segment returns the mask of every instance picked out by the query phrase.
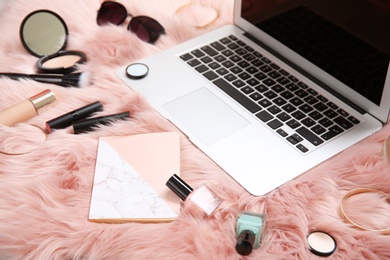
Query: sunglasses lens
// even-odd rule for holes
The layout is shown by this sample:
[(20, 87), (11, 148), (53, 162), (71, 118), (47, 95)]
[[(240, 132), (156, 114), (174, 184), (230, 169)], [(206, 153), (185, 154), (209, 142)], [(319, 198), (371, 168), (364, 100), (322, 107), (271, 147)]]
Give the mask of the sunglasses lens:
[(104, 2), (101, 7), (98, 13), (97, 21), (98, 25), (102, 25), (110, 23), (113, 24), (118, 25), (122, 23), (123, 23), (127, 16), (127, 12), (126, 8), (122, 5), (118, 3), (114, 2)]
[(160, 23), (159, 23), (155, 20), (149, 17), (143, 16), (140, 16), (132, 18), (128, 27), (129, 30), (137, 35), (140, 39), (149, 43), (153, 43), (158, 39), (160, 35), (164, 33), (164, 29)]

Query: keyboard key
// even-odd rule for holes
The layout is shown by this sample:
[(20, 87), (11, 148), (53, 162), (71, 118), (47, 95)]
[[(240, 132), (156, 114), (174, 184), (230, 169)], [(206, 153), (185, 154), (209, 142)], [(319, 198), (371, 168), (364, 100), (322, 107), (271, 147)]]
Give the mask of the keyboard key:
[(330, 128), (329, 127), (329, 131), (322, 135), (320, 136), (325, 140), (329, 140), (334, 137), (343, 132), (343, 130), (338, 126), (335, 125)]
[(269, 88), (266, 86), (262, 84), (259, 85), (254, 88), (261, 93), (262, 93), (268, 90)]
[(222, 67), (222, 68), (217, 69), (216, 72), (220, 75), (222, 76), (227, 74), (228, 72), (228, 70)]
[(221, 51), (225, 49), (225, 45), (224, 47), (223, 45), (216, 41), (216, 42), (211, 43), (210, 45), (216, 49), (216, 50)]
[(319, 122), (322, 126), (327, 128), (328, 127), (332, 125), (333, 123), (330, 119), (326, 118), (322, 118), (324, 119), (319, 120)]
[(214, 61), (215, 59), (216, 61), (221, 63), (222, 62), (226, 60), (227, 58), (225, 56), (221, 55), (218, 55), (214, 57)]
[(211, 62), (212, 61), (214, 60), (212, 58), (208, 56), (205, 56), (200, 59), (203, 63), (207, 63), (206, 64)]
[(280, 97), (278, 97), (273, 100), (273, 101), (276, 105), (281, 106), (287, 103), (287, 101)]
[(259, 104), (264, 108), (268, 107), (268, 106), (272, 105), (271, 101), (270, 101), (267, 99), (263, 99), (259, 101), (258, 104)]
[(355, 125), (343, 117), (340, 116), (334, 119), (334, 121), (335, 123), (345, 129), (349, 129), (353, 127)]
[(309, 151), (304, 145), (300, 144), (299, 144), (296, 146), (298, 150), (299, 149), (301, 152), (305, 153)]
[(278, 113), (277, 118), (278, 118), (282, 121), (284, 122), (292, 118), (291, 117), (291, 116), (284, 112), (283, 112), (279, 114)]
[(246, 85), (245, 84), (245, 83), (239, 79), (235, 81), (234, 80), (233, 84), (235, 87), (240, 88)]
[(281, 109), (278, 107), (274, 105), (272, 106), (267, 109), (267, 110), (274, 115), (279, 113), (280, 111), (281, 113)]
[(288, 135), (287, 132), (286, 133), (283, 129), (279, 128), (276, 132), (283, 137), (286, 137)]
[(305, 127), (303, 127), (303, 126), (299, 128), (295, 131), (299, 134), (315, 146), (317, 146), (323, 143), (324, 141), (311, 131)]
[(257, 92), (253, 92), (255, 93), (252, 93), (249, 97), (255, 101), (257, 101), (261, 99), (262, 97), (262, 95)]
[(324, 115), (330, 118), (333, 118), (337, 116), (338, 114), (334, 111), (330, 109), (326, 111), (325, 110)]
[(240, 89), (244, 94), (249, 94), (255, 91), (254, 90), (254, 89), (248, 86), (246, 86)]
[(290, 128), (294, 129), (300, 126), (301, 124), (297, 121), (294, 119), (292, 119), (286, 123)]
[(204, 56), (205, 54), (205, 53), (198, 49), (191, 51), (191, 55), (192, 53), (195, 57), (199, 58)]
[(291, 114), (295, 119), (299, 120), (303, 119), (306, 115), (302, 112), (298, 110), (296, 111)]
[(208, 67), (207, 66), (202, 64), (202, 65), (196, 67), (195, 70), (196, 70), (200, 73), (202, 73), (208, 70)]
[(196, 59), (191, 59), (193, 60), (190, 60), (186, 63), (192, 67), (195, 67), (201, 64), (201, 62), (200, 61)]
[(271, 121), (266, 124), (271, 127), (273, 130), (277, 129), (283, 125), (284, 124), (279, 121), (280, 120), (275, 119)]
[(294, 134), (286, 138), (290, 143), (294, 145), (298, 143), (303, 141), (304, 139), (298, 135), (296, 134)]
[(354, 117), (353, 116), (349, 116), (351, 117), (348, 117), (348, 121), (349, 120), (356, 125), (360, 123), (360, 121)]
[(319, 135), (325, 132), (327, 130), (320, 125), (318, 124), (309, 129), (312, 131), (318, 135)]
[(218, 52), (214, 49), (211, 47), (207, 45), (200, 48), (202, 49), (202, 50), (210, 56), (214, 56), (218, 54)]
[(227, 49), (221, 52), (224, 56), (228, 57), (234, 54), (234, 52), (230, 51), (232, 50)]
[(180, 58), (185, 61), (187, 61), (193, 58), (195, 58), (189, 53), (188, 53), (181, 55)]
[(274, 117), (271, 114), (264, 110), (256, 114), (257, 117), (264, 122), (266, 122), (272, 119)]
[(215, 72), (211, 71), (208, 71), (202, 74), (202, 75), (206, 77), (207, 79), (211, 81), (219, 77)]
[(302, 120), (301, 119), (301, 123), (305, 125), (306, 127), (310, 127), (314, 125), (315, 124), (315, 120), (314, 122), (311, 118), (308, 117), (306, 118)]
[(246, 109), (253, 113), (257, 112), (257, 111), (261, 110), (261, 107), (254, 102), (249, 98), (243, 94), (238, 90), (232, 86), (227, 82), (223, 79), (220, 78), (212, 82), (221, 89), (231, 97), (239, 103), (243, 105)]
[(229, 75), (225, 75), (224, 78), (228, 81), (232, 81), (237, 79), (237, 77), (236, 76), (232, 74), (227, 74)]
[(222, 66), (218, 63), (216, 62), (212, 62), (207, 65), (210, 67), (210, 68), (215, 70), (216, 69)]

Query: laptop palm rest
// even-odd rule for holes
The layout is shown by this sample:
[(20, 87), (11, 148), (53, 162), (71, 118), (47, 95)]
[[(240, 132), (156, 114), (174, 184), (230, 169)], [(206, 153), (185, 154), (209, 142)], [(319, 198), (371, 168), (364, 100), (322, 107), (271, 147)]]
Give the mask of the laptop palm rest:
[(243, 117), (210, 91), (205, 88), (201, 88), (170, 102), (169, 102), (162, 107), (172, 115), (174, 119), (192, 134), (205, 144), (210, 145), (232, 134), (249, 125), (251, 123)]

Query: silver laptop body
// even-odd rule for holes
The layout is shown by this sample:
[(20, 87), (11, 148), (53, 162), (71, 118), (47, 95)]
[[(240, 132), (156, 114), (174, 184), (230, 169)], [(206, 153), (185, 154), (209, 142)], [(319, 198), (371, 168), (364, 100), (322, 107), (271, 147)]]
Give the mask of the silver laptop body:
[[(119, 78), (133, 90), (141, 93), (156, 110), (180, 129), (189, 139), (250, 193), (257, 196), (264, 195), (380, 129), (388, 119), (390, 104), (389, 33), (372, 42), (375, 47), (380, 49), (379, 54), (386, 58), (381, 84), (366, 93), (349, 86), (322, 69), (312, 61), (308, 60), (272, 36), (265, 32), (268, 27), (274, 31), (268, 21), (275, 14), (281, 19), (291, 10), (318, 15), (326, 20), (333, 12), (327, 12), (321, 3), (329, 2), (340, 5), (340, 2), (352, 3), (355, 11), (361, 8), (352, 1), (286, 1), (279, 5), (272, 6), (270, 14), (262, 4), (269, 1), (251, 1), (237, 0), (235, 4), (234, 25), (227, 25), (152, 56), (136, 62), (145, 64), (149, 69), (148, 75), (141, 79), (130, 79), (126, 73), (126, 67), (120, 68), (116, 73)], [(216, 42), (220, 43), (221, 39), (236, 40), (238, 45), (259, 55), (254, 57), (266, 62), (281, 74), (272, 81), (280, 85), (286, 80), (277, 81), (282, 77), (287, 78), (292, 85), (304, 86), (303, 92), (332, 105), (337, 106), (337, 111), (347, 118), (352, 118), (357, 122), (345, 129), (341, 126), (342, 132), (329, 140), (316, 139), (312, 132), (319, 123), (291, 127), (272, 110), (255, 97), (265, 94), (254, 95), (250, 87), (257, 91), (258, 87), (249, 85), (249, 79), (242, 80), (246, 85), (235, 90), (225, 85), (231, 68), (224, 68), (225, 74), (218, 75), (216, 67), (213, 73), (219, 76), (210, 81), (204, 74), (204, 69), (212, 70), (210, 63), (205, 63), (202, 69), (183, 58), (192, 53), (193, 60), (201, 61), (203, 57), (197, 57), (193, 51)], [(251, 112), (239, 103), (234, 95), (239, 95), (238, 99), (248, 98), (261, 107), (261, 111)], [(288, 99), (281, 96), (276, 87), (270, 82), (277, 96), (271, 96), (272, 100)], [(264, 109), (263, 115), (273, 114), (277, 120), (260, 119), (260, 113)], [(336, 10), (344, 11), (350, 9), (338, 6)], [(302, 95), (302, 100), (314, 100)], [(304, 139), (301, 135), (308, 135), (310, 140)], [(314, 111), (321, 106), (313, 104)], [(267, 76), (271, 77), (271, 72), (264, 72)], [(290, 29), (295, 25), (288, 23)], [(385, 21), (389, 27), (389, 18)], [(322, 14), (317, 11), (325, 10)], [(380, 46), (381, 41), (386, 42)]]

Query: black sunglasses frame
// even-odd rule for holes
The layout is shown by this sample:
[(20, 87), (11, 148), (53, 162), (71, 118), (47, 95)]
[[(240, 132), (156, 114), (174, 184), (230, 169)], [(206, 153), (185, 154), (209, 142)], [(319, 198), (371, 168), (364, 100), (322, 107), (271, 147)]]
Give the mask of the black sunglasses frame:
[[(128, 17), (132, 17), (127, 27), (128, 30), (134, 33), (142, 40), (152, 44), (157, 41), (158, 38), (163, 34), (165, 34), (165, 30), (163, 26), (156, 20), (150, 17), (141, 15), (142, 16), (137, 16), (133, 17), (132, 15), (128, 13), (125, 7), (121, 4), (117, 2), (109, 1), (104, 1), (98, 11), (97, 20), (97, 24), (101, 26), (109, 23), (117, 25), (123, 24)], [(120, 14), (118, 21), (114, 22), (110, 21), (106, 18), (102, 18), (103, 15), (108, 15), (103, 12), (110, 12), (108, 5), (115, 5), (115, 7), (120, 9), (124, 13)], [(141, 25), (143, 30), (144, 29), (147, 34), (147, 39), (137, 29)], [(103, 23), (102, 20), (107, 20)]]

